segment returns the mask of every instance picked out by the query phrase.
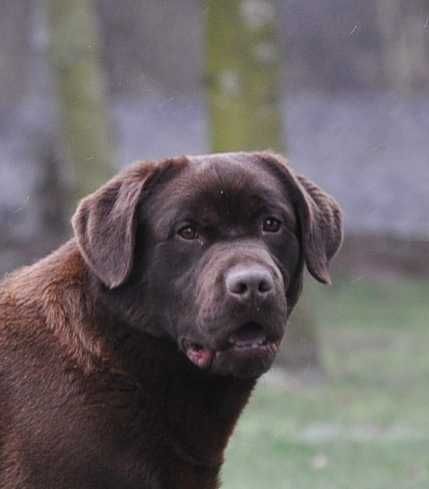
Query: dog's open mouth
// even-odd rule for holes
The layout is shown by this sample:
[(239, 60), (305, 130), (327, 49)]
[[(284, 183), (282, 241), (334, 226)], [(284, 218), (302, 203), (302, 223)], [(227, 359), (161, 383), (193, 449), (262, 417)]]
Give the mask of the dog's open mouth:
[(268, 337), (264, 329), (260, 324), (253, 322), (247, 322), (240, 327), (227, 338), (226, 345), (218, 350), (214, 350), (192, 341), (184, 339), (183, 344), (183, 348), (188, 358), (192, 363), (201, 368), (206, 369), (210, 367), (215, 357), (227, 353), (235, 354), (239, 356), (256, 357), (265, 357), (274, 356), (278, 351), (280, 340), (275, 340)]

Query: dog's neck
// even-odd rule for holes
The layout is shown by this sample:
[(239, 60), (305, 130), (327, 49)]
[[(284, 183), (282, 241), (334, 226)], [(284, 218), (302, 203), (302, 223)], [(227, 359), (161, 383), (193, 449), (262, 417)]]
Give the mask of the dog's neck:
[(137, 381), (143, 389), (153, 392), (153, 408), (157, 411), (156, 415), (163, 418), (162, 421), (169, 436), (170, 449), (174, 451), (176, 456), (188, 464), (218, 471), (223, 461), (223, 453), (239, 416), (248, 400), (256, 381), (252, 379), (239, 379), (229, 376), (212, 375), (192, 365), (174, 343), (143, 333), (128, 333), (127, 337), (118, 340), (120, 344), (117, 350), (119, 354), (121, 368)]
[[(205, 372), (199, 372), (194, 365), (178, 365), (183, 371), (183, 375), (172, 374), (169, 378), (165, 377), (166, 385), (169, 390), (169, 399), (173, 400), (166, 408), (166, 421), (169, 425), (170, 432), (174, 437), (176, 451), (184, 458), (188, 458), (191, 463), (215, 468), (220, 466), (223, 461), (223, 454), (238, 418), (248, 400), (255, 383), (255, 380), (245, 380), (228, 377), (213, 376)], [(189, 363), (180, 352), (182, 358), (178, 359), (178, 364)]]

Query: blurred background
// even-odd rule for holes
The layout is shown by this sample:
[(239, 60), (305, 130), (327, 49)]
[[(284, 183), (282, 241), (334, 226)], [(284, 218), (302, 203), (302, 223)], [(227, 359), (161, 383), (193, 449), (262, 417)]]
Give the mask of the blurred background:
[(429, 8), (428, 0), (179, 0), (16, 0), (0, 4), (0, 275), (36, 260), (71, 235), (69, 220), (78, 199), (97, 187), (119, 168), (133, 161), (204, 152), (271, 148), (285, 153), (296, 170), (310, 177), (336, 197), (345, 210), (346, 241), (334, 265), (335, 286), (327, 289), (308, 281), (300, 308), (295, 313), (276, 368), (263, 378), (229, 446), (223, 477), (225, 488), (322, 489), (427, 489), (429, 485)]

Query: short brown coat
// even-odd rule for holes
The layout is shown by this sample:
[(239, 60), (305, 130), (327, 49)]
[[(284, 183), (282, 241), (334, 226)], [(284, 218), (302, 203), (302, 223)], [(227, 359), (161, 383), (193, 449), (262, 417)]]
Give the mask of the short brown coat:
[(167, 182), (171, 182), (186, 168), (230, 158), (250, 164), (263, 159), (264, 169), (286, 186), (300, 224), (299, 239), (302, 247), (287, 286), (287, 317), (299, 296), (304, 260), (313, 275), (321, 281), (329, 282), (327, 265), (341, 243), (341, 214), (335, 201), (307, 179), (296, 175), (278, 155), (241, 153), (236, 155), (179, 158), (157, 163), (142, 163), (128, 169), (82, 202), (74, 219), (75, 237), (46, 258), (5, 278), (0, 285), (0, 489), (67, 489), (76, 488), (217, 489), (224, 450), (237, 420), (255, 384), (256, 379), (210, 374), (193, 366), (171, 338), (171, 331), (161, 332), (135, 327), (134, 321), (145, 321), (145, 310), (152, 308), (138, 290), (148, 286), (136, 270), (145, 266), (145, 257), (135, 256), (146, 251), (148, 209)]

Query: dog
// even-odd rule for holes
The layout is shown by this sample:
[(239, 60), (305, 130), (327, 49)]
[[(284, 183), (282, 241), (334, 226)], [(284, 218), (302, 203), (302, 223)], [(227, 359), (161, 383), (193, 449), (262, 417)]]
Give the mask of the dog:
[(0, 489), (218, 489), (219, 475), (227, 442), (259, 376), (270, 369), (285, 331), (286, 323), (300, 295), (305, 264), (312, 276), (322, 283), (330, 283), (329, 264), (342, 241), (342, 214), (336, 201), (308, 179), (295, 173), (281, 156), (268, 152), (242, 152), (173, 158), (158, 162), (142, 162), (129, 167), (80, 203), (72, 221), (75, 236), (55, 252), (35, 264), (6, 276), (0, 286)]

